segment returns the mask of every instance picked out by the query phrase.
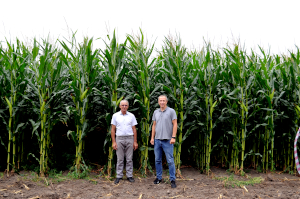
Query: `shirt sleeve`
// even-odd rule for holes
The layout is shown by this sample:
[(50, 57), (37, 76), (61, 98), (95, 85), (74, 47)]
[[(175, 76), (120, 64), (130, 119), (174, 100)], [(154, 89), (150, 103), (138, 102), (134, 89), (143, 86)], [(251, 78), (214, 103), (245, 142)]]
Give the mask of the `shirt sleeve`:
[(136, 119), (134, 115), (132, 115), (132, 119), (133, 117), (132, 122), (132, 126), (134, 126), (138, 124)]
[(177, 117), (176, 113), (174, 109), (172, 109), (172, 110), (171, 114), (172, 112), (171, 117), (172, 121), (175, 119), (177, 119)]
[(155, 115), (156, 111), (155, 110), (152, 117), (152, 121), (156, 121)]
[(116, 120), (116, 118), (115, 113), (112, 118), (111, 123), (112, 124), (116, 126), (117, 125)]

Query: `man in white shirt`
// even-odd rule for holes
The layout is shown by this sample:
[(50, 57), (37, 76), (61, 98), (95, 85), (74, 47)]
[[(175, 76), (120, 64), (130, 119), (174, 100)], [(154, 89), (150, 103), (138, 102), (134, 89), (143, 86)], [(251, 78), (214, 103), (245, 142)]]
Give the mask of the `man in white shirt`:
[(133, 175), (133, 163), (132, 159), (133, 155), (133, 150), (136, 150), (138, 148), (137, 139), (137, 133), (136, 128), (137, 122), (135, 116), (131, 113), (127, 111), (129, 106), (128, 100), (122, 100), (119, 106), (121, 110), (113, 115), (111, 123), (111, 131), (112, 145), (114, 150), (116, 150), (117, 158), (117, 164), (116, 169), (117, 175), (116, 179), (114, 183), (118, 184), (123, 177), (124, 159), (126, 156), (126, 175), (129, 182), (134, 182)]

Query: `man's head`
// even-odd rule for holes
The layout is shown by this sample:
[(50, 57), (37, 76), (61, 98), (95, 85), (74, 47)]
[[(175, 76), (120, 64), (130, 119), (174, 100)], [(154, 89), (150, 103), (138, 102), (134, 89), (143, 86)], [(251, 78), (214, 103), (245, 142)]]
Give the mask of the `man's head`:
[(160, 108), (165, 108), (167, 104), (168, 100), (166, 95), (160, 95), (158, 98), (158, 103), (160, 106)]
[(127, 111), (129, 106), (129, 102), (127, 100), (123, 100), (121, 101), (119, 106), (122, 112), (122, 113), (126, 113), (126, 111)]

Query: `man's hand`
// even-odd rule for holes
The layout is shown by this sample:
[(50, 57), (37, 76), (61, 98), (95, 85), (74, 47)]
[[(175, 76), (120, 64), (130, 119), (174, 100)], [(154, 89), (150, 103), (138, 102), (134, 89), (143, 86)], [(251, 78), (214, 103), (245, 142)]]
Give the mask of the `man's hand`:
[(175, 140), (176, 141), (173, 137), (172, 139), (171, 137), (170, 144), (175, 144)]
[(154, 144), (154, 139), (151, 139), (150, 142), (153, 146)]
[(117, 143), (115, 142), (113, 142), (112, 146), (114, 150), (117, 150)]
[(135, 151), (138, 147), (138, 143), (136, 142), (134, 142), (133, 147), (133, 148)]

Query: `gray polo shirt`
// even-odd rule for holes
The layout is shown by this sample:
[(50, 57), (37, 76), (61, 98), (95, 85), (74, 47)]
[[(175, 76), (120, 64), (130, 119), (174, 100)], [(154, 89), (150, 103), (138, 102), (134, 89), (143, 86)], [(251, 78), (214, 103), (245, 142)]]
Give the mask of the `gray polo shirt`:
[(177, 119), (177, 116), (175, 110), (171, 108), (167, 107), (164, 111), (162, 111), (159, 109), (155, 110), (153, 114), (152, 120), (155, 121), (156, 121), (155, 132), (155, 139), (171, 139), (172, 137), (173, 129), (173, 125), (172, 121), (175, 119)]

